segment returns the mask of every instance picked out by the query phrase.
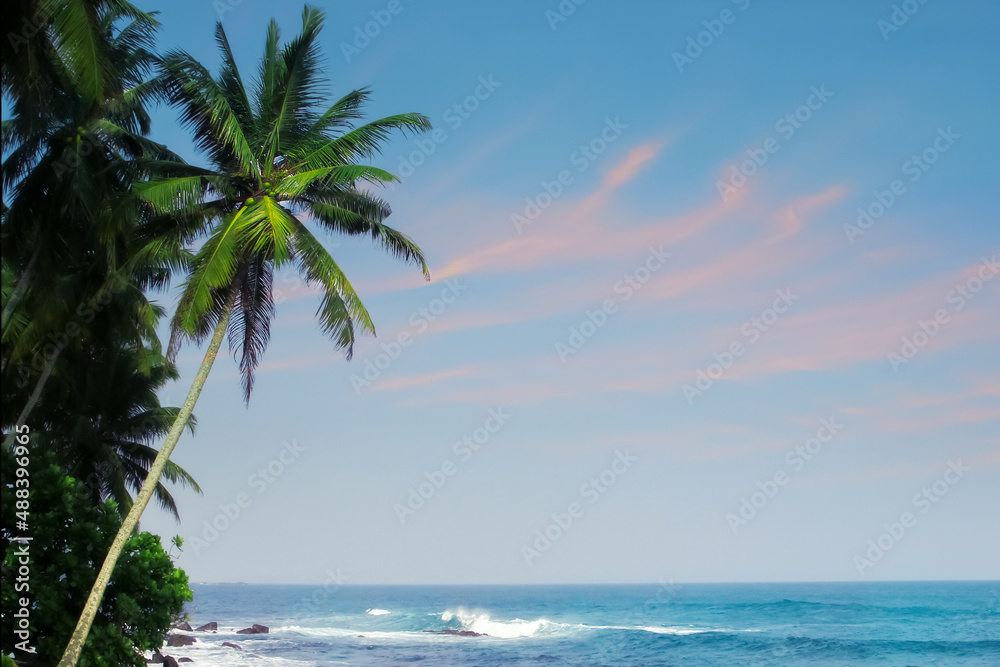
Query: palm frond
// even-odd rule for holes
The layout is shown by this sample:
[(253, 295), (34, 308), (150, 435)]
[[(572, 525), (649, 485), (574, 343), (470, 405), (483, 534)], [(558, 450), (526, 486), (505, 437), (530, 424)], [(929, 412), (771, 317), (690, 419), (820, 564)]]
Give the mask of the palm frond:
[(257, 367), (270, 339), (270, 324), (274, 317), (273, 288), (273, 275), (271, 262), (258, 255), (252, 255), (240, 271), (244, 276), (230, 322), (229, 337), (230, 348), (239, 359), (245, 401), (249, 403), (254, 381), (254, 375)]
[(321, 305), (317, 313), (321, 328), (340, 347), (345, 348), (349, 360), (353, 354), (354, 328), (356, 323), (363, 331), (374, 334), (375, 330), (369, 314), (344, 273), (322, 245), (308, 230), (303, 224), (297, 224), (295, 231), (295, 251), (303, 267), (308, 281), (318, 283), (324, 291)]
[(190, 335), (196, 332), (201, 313), (210, 312), (218, 289), (229, 287), (233, 284), (242, 240), (240, 234), (246, 207), (239, 210), (211, 236), (195, 257), (191, 274), (184, 286), (184, 291), (175, 316), (181, 328)]
[(394, 257), (401, 260), (419, 265), (426, 280), (430, 279), (429, 269), (421, 249), (410, 237), (381, 222), (388, 216), (390, 211), (387, 203), (367, 193), (361, 192), (341, 192), (324, 198), (325, 200), (316, 199), (310, 202), (310, 211), (314, 218), (329, 231), (355, 236), (368, 235)]
[(360, 126), (317, 147), (313, 147), (303, 154), (292, 157), (296, 163), (307, 169), (316, 169), (353, 163), (358, 159), (370, 157), (378, 153), (383, 143), (389, 139), (394, 131), (418, 133), (433, 129), (430, 122), (424, 115), (411, 113), (391, 116)]
[(219, 87), (224, 91), (231, 106), (242, 124), (247, 127), (252, 126), (254, 118), (253, 109), (239, 71), (227, 36), (221, 22), (216, 25), (215, 34), (216, 42), (222, 55), (223, 66), (218, 79)]

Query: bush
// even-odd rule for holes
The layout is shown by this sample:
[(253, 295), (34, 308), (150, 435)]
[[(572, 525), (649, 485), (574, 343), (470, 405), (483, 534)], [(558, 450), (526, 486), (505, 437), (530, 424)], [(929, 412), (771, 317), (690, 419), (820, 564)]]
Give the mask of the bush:
[[(17, 518), (15, 475), (17, 466), (12, 452), (2, 452), (2, 523), (0, 545), (3, 549), (2, 578), (2, 652), (20, 659), (32, 657), (14, 649), (20, 638), (12, 632), (21, 596), (30, 599), (30, 646), (36, 649), (33, 664), (54, 665), (61, 656), (121, 521), (113, 501), (96, 505), (78, 481), (66, 475), (49, 452), (30, 452), (28, 530), (14, 532)], [(146, 666), (141, 652), (161, 648), (172, 618), (192, 596), (186, 573), (176, 568), (155, 534), (141, 533), (130, 538), (115, 569), (78, 664), (82, 667), (115, 667), (122, 665)], [(20, 544), (11, 540), (21, 535), (31, 537), (28, 590), (15, 591)]]

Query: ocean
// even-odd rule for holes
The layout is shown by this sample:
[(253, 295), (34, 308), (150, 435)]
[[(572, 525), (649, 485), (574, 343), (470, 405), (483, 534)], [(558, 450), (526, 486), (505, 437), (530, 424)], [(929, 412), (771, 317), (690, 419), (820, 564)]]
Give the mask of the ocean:
[[(193, 627), (215, 620), (218, 633), (185, 633), (199, 640), (192, 646), (163, 649), (169, 655), (192, 658), (195, 665), (241, 666), (416, 665), (656, 666), (665, 665), (977, 665), (1000, 666), (1000, 582), (864, 582), (856, 583), (580, 585), (546, 586), (388, 586), (193, 585), (194, 599), (187, 607)], [(239, 635), (236, 631), (256, 623), (270, 627), (269, 634)], [(223, 641), (237, 644), (241, 650), (222, 646)]]

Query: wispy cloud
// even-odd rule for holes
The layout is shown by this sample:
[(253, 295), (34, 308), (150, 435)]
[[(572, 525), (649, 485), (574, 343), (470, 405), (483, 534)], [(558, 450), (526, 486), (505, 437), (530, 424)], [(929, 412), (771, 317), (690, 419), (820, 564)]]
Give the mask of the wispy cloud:
[(381, 380), (372, 386), (371, 390), (394, 390), (421, 387), (437, 384), (450, 378), (475, 376), (479, 374), (479, 369), (471, 364), (457, 368), (427, 374), (404, 376)]

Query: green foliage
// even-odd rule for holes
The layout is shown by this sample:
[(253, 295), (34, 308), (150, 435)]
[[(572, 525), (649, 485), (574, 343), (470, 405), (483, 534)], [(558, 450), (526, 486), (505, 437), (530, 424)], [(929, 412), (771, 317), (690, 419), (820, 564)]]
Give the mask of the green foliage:
[(370, 93), (359, 89), (326, 107), (326, 83), (322, 75), (319, 35), (323, 24), (323, 11), (307, 6), (303, 9), (301, 33), (282, 45), (276, 21), (270, 22), (254, 85), (245, 85), (221, 22), (216, 28), (216, 41), (222, 57), (222, 69), (216, 77), (190, 55), (179, 50), (165, 53), (160, 83), (212, 165), (210, 169), (176, 165), (135, 186), (136, 193), (158, 213), (176, 219), (196, 237), (208, 237), (196, 255), (173, 321), (171, 351), (185, 338), (204, 341), (223, 317), (229, 316), (229, 345), (239, 359), (245, 400), (249, 401), (256, 369), (269, 341), (274, 308), (272, 290), (274, 272), (285, 266), (296, 268), (305, 280), (323, 293), (316, 315), (322, 331), (350, 358), (357, 333), (375, 333), (371, 318), (340, 266), (300, 219), (306, 216), (327, 233), (367, 236), (398, 259), (418, 265), (429, 279), (422, 251), (411, 239), (385, 224), (391, 208), (366, 188), (399, 179), (386, 171), (357, 163), (375, 154), (394, 132), (420, 133), (431, 128), (428, 118), (416, 113), (398, 114), (357, 126)]
[[(96, 506), (79, 482), (66, 475), (49, 452), (32, 451), (30, 459), (29, 530), (25, 533), (33, 538), (30, 544), (30, 592), (15, 592), (14, 581), (18, 565), (10, 527), (15, 526), (15, 463), (11, 452), (3, 451), (2, 515), (3, 527), (0, 536), (3, 552), (2, 579), (3, 653), (13, 652), (17, 637), (7, 631), (21, 595), (31, 598), (31, 644), (37, 648), (37, 663), (43, 665), (55, 664), (69, 639), (94, 580), (121, 522), (112, 500)], [(155, 534), (139, 533), (128, 541), (118, 562), (80, 660), (79, 667), (144, 666), (146, 662), (139, 652), (159, 649), (173, 618), (192, 597), (186, 573), (176, 568)]]
[[(167, 150), (146, 138), (151, 125), (146, 105), (158, 96), (156, 81), (148, 78), (159, 59), (153, 52), (157, 21), (127, 3), (87, 0), (53, 3), (28, 0), (14, 4), (13, 17), (22, 13), (36, 23), (38, 33), (29, 43), (7, 42), (21, 60), (3, 60), (4, 90), (13, 101), (11, 117), (3, 121), (3, 311), (0, 386), (2, 427), (8, 431), (24, 422), (45, 437), (44, 446), (58, 452), (58, 462), (87, 486), (96, 502), (114, 498), (120, 512), (127, 512), (155, 456), (155, 447), (172, 424), (178, 409), (161, 406), (155, 392), (178, 375), (175, 368), (163, 357), (156, 331), (163, 312), (147, 294), (166, 285), (172, 271), (184, 268), (189, 252), (151, 217), (151, 210), (130, 194), (132, 182), (148, 175), (144, 164), (175, 159)], [(180, 467), (170, 463), (163, 477), (199, 490), (194, 480)], [(160, 505), (177, 516), (176, 503), (162, 483), (155, 489)], [(107, 84), (88, 93), (79, 87), (99, 73)], [(76, 75), (80, 66), (93, 70), (88, 76)], [(96, 49), (77, 50), (88, 43), (95, 38)]]

